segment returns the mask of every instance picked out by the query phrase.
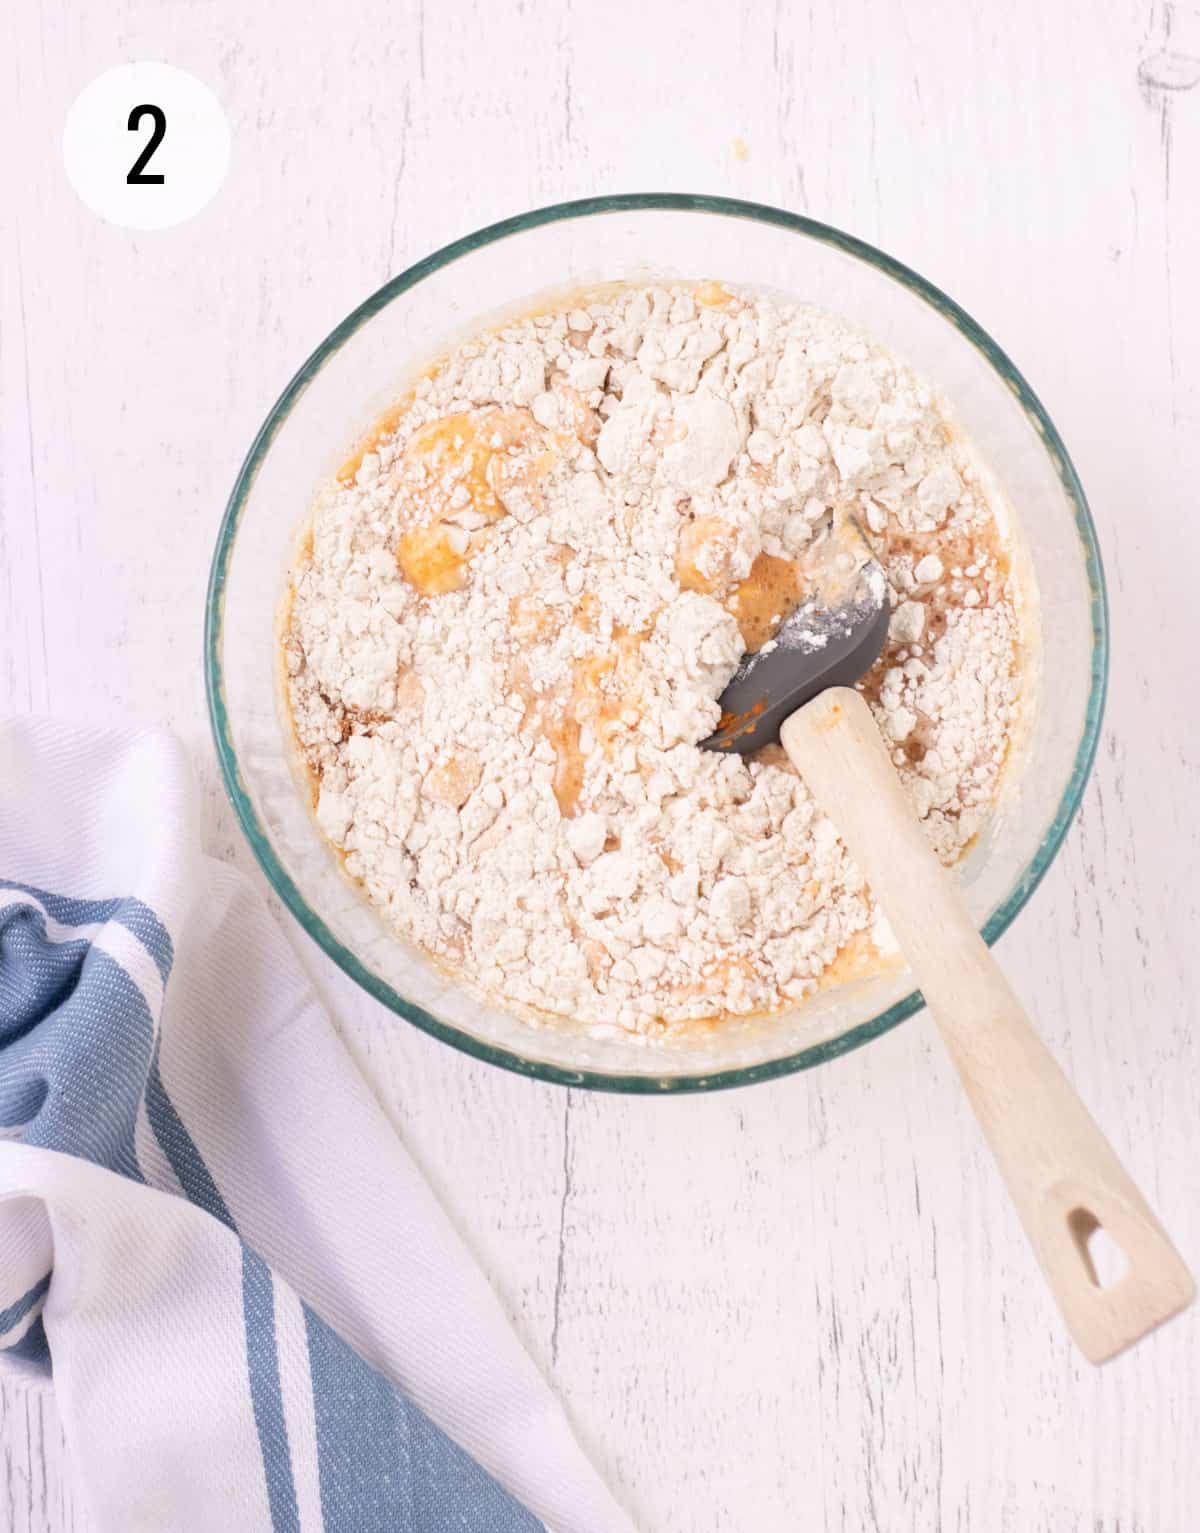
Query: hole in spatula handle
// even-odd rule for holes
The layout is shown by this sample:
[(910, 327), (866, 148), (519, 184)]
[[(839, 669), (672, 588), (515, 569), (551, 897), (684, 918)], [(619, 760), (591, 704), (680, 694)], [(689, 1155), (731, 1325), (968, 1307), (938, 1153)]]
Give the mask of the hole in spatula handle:
[(1122, 1247), (1089, 1211), (1077, 1206), (1068, 1216), (1068, 1226), (1093, 1285), (1100, 1289), (1107, 1289), (1122, 1279), (1130, 1270), (1130, 1263)]

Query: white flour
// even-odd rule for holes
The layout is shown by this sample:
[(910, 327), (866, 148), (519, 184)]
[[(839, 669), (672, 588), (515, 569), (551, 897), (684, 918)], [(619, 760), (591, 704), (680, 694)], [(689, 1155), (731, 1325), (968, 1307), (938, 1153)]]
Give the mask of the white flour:
[(577, 308), (520, 321), (466, 343), (422, 381), (387, 433), (321, 499), (295, 579), (287, 655), (295, 733), (319, 787), (317, 821), (394, 928), (508, 1003), (649, 1034), (672, 1022), (780, 1008), (833, 977), (865, 946), (876, 915), (860, 873), (778, 749), (749, 761), (698, 750), (720, 716), (716, 701), (747, 645), (764, 641), (791, 607), (781, 586), (832, 510), (853, 512), (867, 532), (893, 586), (892, 642), (864, 687), (933, 843), (947, 862), (960, 855), (988, 814), (1019, 696), (1013, 595), (1001, 538), (968, 445), (952, 437), (927, 388), (885, 354), (820, 312), (703, 283), (699, 288), (614, 289)]

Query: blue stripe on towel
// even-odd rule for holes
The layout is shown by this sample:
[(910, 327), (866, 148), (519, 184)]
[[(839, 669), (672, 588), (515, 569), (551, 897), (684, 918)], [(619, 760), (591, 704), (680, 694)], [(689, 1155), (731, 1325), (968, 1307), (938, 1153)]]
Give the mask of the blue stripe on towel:
[(55, 894), (16, 881), (0, 879), (0, 889), (8, 889), (27, 894), (36, 899), (53, 919), (63, 926), (80, 926), (116, 921), (137, 936), (152, 957), (165, 984), (173, 962), (173, 944), (169, 934), (155, 913), (135, 896), (100, 900), (83, 900)]
[(19, 1323), (45, 1295), (48, 1290), (50, 1282), (50, 1274), (46, 1274), (19, 1299), (0, 1312), (0, 1336), (4, 1335)]
[(273, 1278), (267, 1266), (250, 1250), (243, 1246), (242, 1281), (250, 1395), (262, 1455), (273, 1533), (299, 1533), (299, 1513), (282, 1399), (275, 1320)]
[(234, 1220), (200, 1154), (167, 1094), (161, 1077), (159, 1047), (156, 1043), (145, 1084), (145, 1100), (148, 1121), (188, 1200), (209, 1213), (236, 1232)]
[[(299, 1513), (282, 1399), (275, 1324), (273, 1275), (253, 1251), (242, 1245), (242, 1298), (250, 1397), (261, 1452), (273, 1533), (299, 1533)], [(211, 1214), (236, 1233), (234, 1219), (203, 1159), (167, 1093), (161, 1077), (159, 1051), (156, 1047), (150, 1063), (145, 1094), (148, 1121), (189, 1202)]]
[(123, 900), (113, 919), (128, 929), (143, 945), (155, 963), (164, 986), (169, 976), (174, 958), (173, 944), (166, 929), (151, 909), (135, 897)]
[(511, 1533), (545, 1533), (544, 1525), (510, 1496), (506, 1490), (305, 1305), (304, 1309), (314, 1401), (321, 1506), (324, 1533)]
[(0, 879), (0, 889), (8, 889), (27, 894), (39, 902), (53, 919), (65, 926), (75, 926), (101, 924), (111, 919), (122, 901), (119, 897), (100, 900), (87, 900), (55, 894), (14, 880)]
[(42, 1316), (39, 1314), (17, 1342), (0, 1349), (5, 1357), (11, 1357), (48, 1369), (50, 1362), (50, 1353)]

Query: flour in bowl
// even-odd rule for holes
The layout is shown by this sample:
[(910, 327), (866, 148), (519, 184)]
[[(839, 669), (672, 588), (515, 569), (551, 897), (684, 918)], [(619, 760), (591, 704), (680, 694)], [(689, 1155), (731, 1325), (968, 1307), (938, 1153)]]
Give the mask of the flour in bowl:
[(803, 594), (803, 558), (832, 516), (854, 516), (888, 574), (894, 610), (889, 645), (862, 685), (931, 840), (946, 863), (961, 855), (991, 810), (1014, 724), (1020, 689), (1018, 603), (1003, 529), (970, 446), (952, 431), (928, 387), (885, 353), (821, 311), (705, 282), (668, 288), (615, 287), (471, 339), (425, 375), (320, 498), (292, 583), (285, 646), (293, 729), (314, 785), (317, 822), (388, 923), (494, 998), (519, 1009), (652, 1036), (676, 1024), (783, 1008), (870, 957), (877, 916), (860, 873), (777, 746), (746, 759), (699, 750), (719, 719), (718, 698), (745, 651), (767, 643)]

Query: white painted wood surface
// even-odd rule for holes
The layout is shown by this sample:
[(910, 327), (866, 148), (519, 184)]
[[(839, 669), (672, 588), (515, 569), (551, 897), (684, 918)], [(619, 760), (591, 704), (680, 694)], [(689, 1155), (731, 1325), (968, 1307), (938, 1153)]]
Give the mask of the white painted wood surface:
[[(491, 219), (569, 196), (629, 189), (715, 190), (803, 210), (879, 243), (953, 293), (1019, 361), (1061, 428), (1090, 493), (1109, 569), (1115, 642), (1110, 703), (1097, 770), (1063, 854), (1000, 951), (1066, 1068), (1193, 1266), (1200, 1262), (1198, 987), (1200, 745), (1194, 629), (1200, 549), (1200, 170), (1200, 11), (1195, 0), (842, 1), (827, 5), (453, 3), (115, 0), (87, 7), (48, 3), (6, 8), (0, 98), (8, 173), (0, 231), (0, 706), (171, 722), (194, 751), (214, 852), (251, 865), (218, 784), (203, 709), (200, 649), (203, 586), (222, 503), (253, 430), (300, 359), (367, 292), (418, 256)], [(297, 936), (357, 1056), (480, 1258), (590, 1447), (648, 1533), (985, 1532), (1191, 1533), (1200, 1523), (1200, 1313), (1195, 1309), (1099, 1373), (1073, 1353), (926, 1016), (817, 1073), (738, 1093), (663, 1102), (569, 1094), (490, 1071), (423, 1037), (367, 1001)], [(68, 102), (103, 67), (145, 56), (191, 68), (220, 94), (234, 127), (233, 169), (220, 197), (191, 225), (142, 237), (103, 226), (78, 203), (63, 174), (58, 143)], [(51, 1399), (0, 1387), (0, 1531), (89, 1533)]]

